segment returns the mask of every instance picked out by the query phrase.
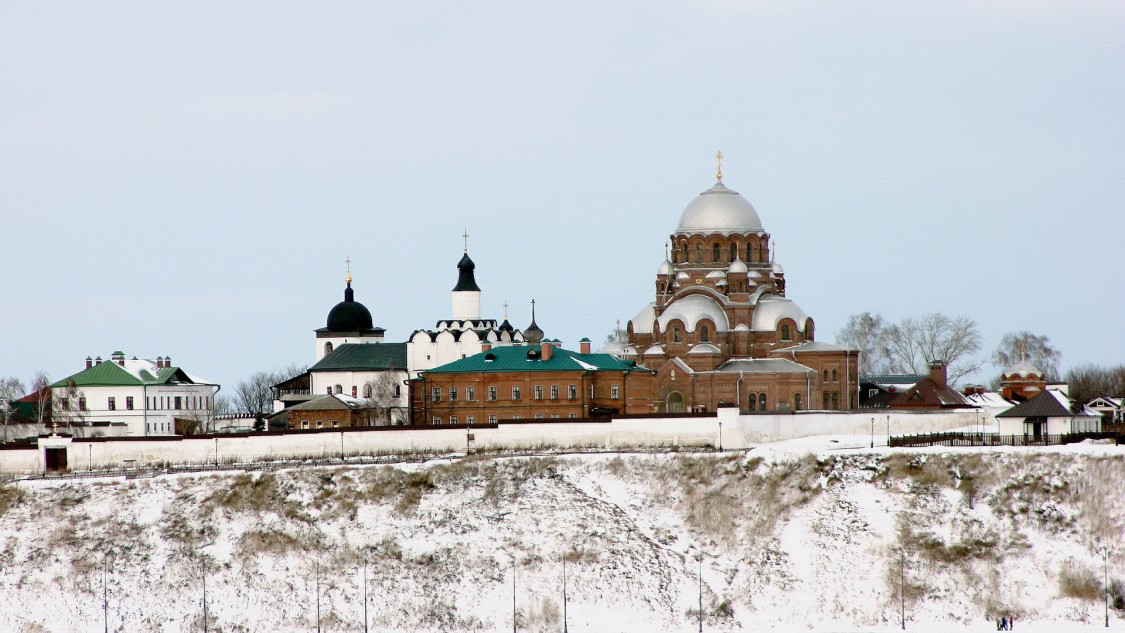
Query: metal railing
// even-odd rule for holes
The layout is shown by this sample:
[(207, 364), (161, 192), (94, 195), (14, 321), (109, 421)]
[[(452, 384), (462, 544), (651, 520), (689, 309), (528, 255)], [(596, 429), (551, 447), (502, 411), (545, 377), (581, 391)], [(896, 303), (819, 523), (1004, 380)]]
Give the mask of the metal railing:
[(1086, 432), (1048, 435), (1044, 434), (1005, 435), (986, 433), (956, 432), (935, 433), (895, 436), (889, 438), (888, 446), (893, 447), (961, 446), (966, 447), (1007, 446), (1056, 446), (1077, 443), (1087, 439), (1113, 439), (1118, 446), (1125, 440), (1125, 436), (1111, 432)]

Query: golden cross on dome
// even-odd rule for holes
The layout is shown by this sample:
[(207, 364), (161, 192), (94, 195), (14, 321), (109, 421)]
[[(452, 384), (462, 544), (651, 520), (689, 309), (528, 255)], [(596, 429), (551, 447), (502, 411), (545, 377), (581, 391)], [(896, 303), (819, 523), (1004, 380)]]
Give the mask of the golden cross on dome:
[(346, 268), (346, 283), (350, 284), (352, 282), (352, 278), (350, 274), (350, 262), (351, 264), (350, 256), (345, 258)]
[(509, 305), (506, 299), (503, 305), (504, 311), (504, 320), (508, 320), (508, 311)]
[(467, 249), (467, 244), (469, 236), (467, 232), (467, 228), (466, 228), (462, 236), (464, 239), (464, 252), (467, 253), (468, 247)]
[(721, 150), (716, 153), (717, 165), (717, 179), (720, 183), (722, 179), (722, 172), (721, 165), (723, 156)]
[(1021, 339), (1020, 344), (1020, 350), (1021, 362), (1026, 360), (1026, 339)]

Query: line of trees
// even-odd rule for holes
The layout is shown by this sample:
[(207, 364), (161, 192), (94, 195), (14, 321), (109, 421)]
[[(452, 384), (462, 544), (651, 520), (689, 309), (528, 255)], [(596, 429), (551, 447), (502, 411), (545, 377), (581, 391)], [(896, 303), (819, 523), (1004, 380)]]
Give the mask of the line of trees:
[[(878, 313), (866, 312), (850, 316), (844, 327), (837, 334), (837, 342), (860, 350), (860, 374), (926, 374), (930, 361), (941, 360), (947, 363), (949, 382), (954, 384), (967, 375), (977, 371), (985, 365), (986, 358), (981, 355), (982, 339), (975, 321), (965, 316), (952, 317), (936, 312), (917, 317), (908, 317), (896, 323), (890, 322)], [(1061, 352), (1053, 346), (1048, 337), (1028, 331), (1014, 331), (1004, 335), (996, 348), (987, 358), (998, 371), (992, 382), (993, 389), (999, 385), (999, 373), (1025, 359), (1043, 372), (1048, 383), (1060, 379)], [(1071, 384), (1071, 397), (1084, 401), (1114, 392), (1114, 369), (1079, 366), (1067, 374), (1067, 382)], [(1085, 383), (1102, 391), (1084, 400), (1075, 395), (1072, 379), (1083, 383), (1079, 390), (1080, 394), (1088, 393)]]
[(951, 317), (937, 312), (917, 317), (908, 317), (896, 323), (889, 322), (881, 314), (866, 312), (850, 316), (844, 327), (837, 334), (837, 342), (860, 350), (860, 374), (927, 374), (930, 361), (941, 360), (947, 364), (949, 383), (954, 384), (962, 377), (978, 370), (985, 362), (977, 356), (983, 341), (975, 321), (965, 316)]
[(265, 417), (272, 413), (274, 396), (272, 386), (294, 377), (301, 375), (307, 371), (307, 365), (294, 364), (287, 367), (271, 371), (259, 371), (252, 374), (246, 379), (238, 383), (234, 390), (230, 404), (235, 412), (255, 417), (254, 430), (259, 431), (265, 430)]

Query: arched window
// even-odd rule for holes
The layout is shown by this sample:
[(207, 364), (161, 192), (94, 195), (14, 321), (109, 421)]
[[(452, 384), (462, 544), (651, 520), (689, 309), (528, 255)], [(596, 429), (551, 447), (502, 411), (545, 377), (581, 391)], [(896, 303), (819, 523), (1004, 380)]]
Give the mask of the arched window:
[(677, 343), (681, 342), (681, 329), (678, 323), (673, 326), (673, 342)]
[(330, 342), (326, 342), (324, 346), (324, 355), (326, 356), (330, 354), (333, 350), (333, 344)]
[(823, 374), (823, 382), (827, 383), (828, 381), (829, 383), (829, 371), (828, 369), (824, 369)]
[(704, 252), (704, 248), (702, 244), (696, 244), (696, 250), (695, 263), (699, 264), (703, 263)]
[(755, 261), (753, 257), (753, 248), (752, 244), (748, 242), (745, 246), (745, 261), (748, 263)]
[(806, 321), (805, 328), (805, 337), (804, 337), (806, 341), (814, 341), (814, 322), (810, 319)]
[(783, 324), (781, 327), (781, 340), (786, 341), (791, 341), (791, 333), (789, 324)]
[(838, 392), (833, 392), (831, 397), (832, 405), (832, 409), (839, 409), (839, 396)]
[(832, 382), (836, 382), (838, 381), (838, 377), (837, 370), (833, 368), (832, 373), (832, 377), (831, 375)]
[(686, 243), (681, 245), (681, 252), (680, 263), (688, 263), (688, 247)]
[(760, 393), (758, 399), (758, 405), (759, 410), (763, 411), (767, 411), (767, 397), (765, 393)]
[(712, 250), (712, 259), (715, 264), (721, 262), (721, 247), (718, 243), (714, 243)]
[(371, 383), (367, 383), (364, 385), (363, 396), (365, 398), (372, 398), (372, 387)]
[(705, 342), (703, 343), (709, 342), (709, 327), (706, 325), (702, 325), (700, 328), (700, 342)]
[(748, 411), (755, 411), (756, 405), (757, 394), (750, 392), (748, 402)]
[(764, 262), (768, 262), (767, 255), (766, 244), (764, 242), (759, 245), (759, 261)]
[(802, 401), (800, 393), (794, 393), (794, 410), (800, 411), (802, 406)]
[(736, 243), (732, 243), (729, 248), (730, 255), (730, 259), (732, 262), (737, 259), (738, 255), (738, 246)]
[(825, 392), (823, 395), (823, 409), (827, 410), (829, 407), (830, 398), (829, 393)]

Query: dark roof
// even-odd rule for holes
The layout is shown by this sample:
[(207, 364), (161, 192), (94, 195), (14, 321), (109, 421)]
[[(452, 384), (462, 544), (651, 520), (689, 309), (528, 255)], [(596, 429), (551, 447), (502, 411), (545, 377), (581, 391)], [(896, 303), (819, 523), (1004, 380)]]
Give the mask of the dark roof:
[(1074, 415), (1067, 406), (1063, 405), (1051, 392), (1045, 391), (997, 415), (996, 417), (1026, 418), (1031, 417), (1068, 417)]
[(309, 368), (308, 372), (323, 371), (365, 371), (398, 369), (405, 370), (407, 366), (407, 358), (406, 343), (369, 343), (367, 344), (343, 344), (338, 346), (329, 354)]
[(425, 371), (426, 374), (437, 373), (515, 372), (572, 371), (576, 372), (594, 370), (627, 371), (645, 368), (636, 366), (635, 362), (622, 360), (612, 355), (595, 353), (584, 354), (556, 347), (551, 350), (551, 359), (543, 361), (541, 346), (501, 346)]
[(962, 408), (971, 406), (961, 393), (947, 386), (943, 387), (932, 379), (926, 377), (910, 388), (904, 391), (888, 403), (889, 408)]
[(364, 305), (354, 300), (354, 292), (349, 281), (346, 288), (344, 301), (337, 304), (330, 311), (327, 320), (327, 330), (333, 332), (355, 332), (372, 329), (372, 318), (370, 313)]
[(458, 263), (457, 267), (459, 271), (458, 282), (452, 291), (480, 291), (480, 288), (476, 284), (474, 275), (475, 265), (466, 252)]

